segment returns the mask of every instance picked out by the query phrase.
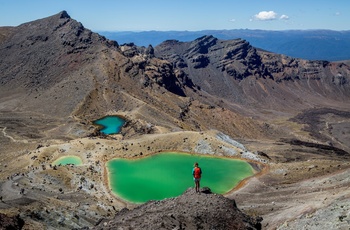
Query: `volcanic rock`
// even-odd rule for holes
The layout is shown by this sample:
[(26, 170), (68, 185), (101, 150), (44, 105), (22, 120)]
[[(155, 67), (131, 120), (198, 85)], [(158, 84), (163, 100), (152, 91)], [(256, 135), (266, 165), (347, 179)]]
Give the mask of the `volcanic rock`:
[(151, 201), (139, 206), (134, 209), (130, 210), (125, 209), (120, 212), (111, 220), (102, 221), (96, 229), (114, 229), (118, 228), (123, 229), (188, 229), (215, 229), (219, 230), (234, 229), (261, 229), (262, 217), (251, 217), (245, 214), (238, 209), (234, 200), (229, 199), (217, 194), (208, 193), (208, 189), (197, 194), (194, 189), (190, 188), (184, 192), (181, 196), (175, 198), (171, 198), (160, 201)]
[[(305, 109), (303, 98), (308, 98), (308, 102), (317, 105), (321, 105), (320, 98), (344, 102), (350, 97), (350, 83), (349, 79), (350, 67), (345, 63), (332, 63), (325, 61), (309, 61), (272, 53), (252, 47), (247, 41), (239, 39), (231, 40), (220, 40), (211, 36), (204, 36), (190, 42), (181, 42), (173, 40), (166, 41), (155, 47), (155, 56), (172, 62), (174, 66), (184, 72), (198, 87), (212, 95), (249, 107), (253, 105), (262, 108), (266, 106), (279, 110), (289, 109), (289, 107)], [(318, 97), (314, 98), (317, 93)]]
[(16, 216), (11, 217), (4, 214), (0, 213), (0, 229), (5, 229), (3, 230), (12, 229), (22, 229), (22, 228), (24, 225), (24, 221), (18, 215)]

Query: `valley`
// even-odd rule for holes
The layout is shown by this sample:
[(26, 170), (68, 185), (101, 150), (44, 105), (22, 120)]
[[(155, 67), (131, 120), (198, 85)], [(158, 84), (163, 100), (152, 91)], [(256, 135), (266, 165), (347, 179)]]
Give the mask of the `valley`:
[[(216, 204), (233, 201), (242, 212), (229, 210), (255, 229), (277, 229), (301, 229), (304, 225), (314, 230), (320, 226), (332, 229), (346, 229), (350, 222), (349, 179), (350, 165), (350, 68), (347, 62), (309, 61), (256, 49), (243, 39), (221, 40), (209, 35), (187, 42), (168, 40), (155, 47), (139, 47), (133, 44), (119, 44), (87, 29), (64, 12), (15, 27), (1, 29), (0, 48), (0, 213), (18, 222), (17, 216), (22, 220), (24, 229), (113, 229), (116, 223), (125, 226), (136, 224), (135, 229), (140, 229), (143, 219), (150, 229), (161, 226), (179, 226), (197, 224), (206, 229), (212, 224), (229, 220), (215, 217)], [(164, 151), (177, 151), (243, 159), (256, 164), (257, 175), (244, 181), (239, 187), (221, 197), (203, 193), (197, 197), (189, 191), (179, 197), (138, 205), (120, 200), (109, 189), (105, 163), (114, 157), (137, 158), (151, 155)], [(119, 115), (127, 120), (118, 134), (108, 135), (101, 134), (92, 122), (107, 115)], [(61, 156), (76, 155), (83, 161), (81, 166), (56, 166), (52, 163)], [(202, 218), (208, 214), (209, 223), (194, 215), (191, 206), (178, 204), (194, 201), (206, 203)], [(147, 207), (157, 214), (148, 221)], [(170, 209), (175, 206), (172, 219)], [(242, 226), (232, 222), (230, 226)], [(123, 222), (119, 216), (129, 220)]]

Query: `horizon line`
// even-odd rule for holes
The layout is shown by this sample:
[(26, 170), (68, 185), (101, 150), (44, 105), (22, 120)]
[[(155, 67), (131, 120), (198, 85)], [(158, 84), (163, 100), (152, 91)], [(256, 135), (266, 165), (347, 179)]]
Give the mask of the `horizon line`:
[(277, 30), (259, 29), (255, 29), (241, 28), (239, 29), (213, 29), (193, 30), (95, 30), (93, 31), (100, 32), (133, 32), (137, 33), (144, 32), (193, 32), (212, 31), (231, 31), (238, 30), (255, 31), (259, 31), (278, 32), (299, 31), (324, 31), (343, 32), (350, 32), (350, 29), (346, 30), (323, 29), (293, 29)]

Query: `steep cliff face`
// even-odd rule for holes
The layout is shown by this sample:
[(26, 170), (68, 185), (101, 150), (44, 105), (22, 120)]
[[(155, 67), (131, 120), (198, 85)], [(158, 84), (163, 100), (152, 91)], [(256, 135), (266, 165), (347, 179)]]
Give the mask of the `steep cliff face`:
[(284, 83), (286, 84), (291, 82), (295, 83), (295, 89), (298, 89), (297, 85), (305, 87), (305, 90), (312, 94), (319, 94), (325, 97), (330, 97), (330, 98), (347, 100), (349, 96), (350, 78), (350, 66), (344, 63), (333, 63), (325, 61), (311, 61), (292, 58), (282, 55), (271, 54), (266, 52), (260, 52), (261, 58), (268, 71), (277, 83)]
[(140, 78), (141, 87), (151, 87), (155, 85), (158, 85), (177, 95), (181, 96), (185, 96), (185, 90), (184, 92), (186, 86), (193, 89), (195, 87), (190, 79), (180, 74), (173, 67), (168, 61), (155, 58), (154, 54), (154, 50), (152, 46), (146, 47), (138, 47), (131, 43), (120, 46), (121, 53), (130, 59), (131, 63), (126, 70), (126, 72), (131, 74), (134, 78), (138, 74)]
[[(332, 63), (324, 61), (310, 61), (293, 58), (256, 49), (247, 42), (239, 39), (235, 40), (222, 41), (210, 36), (205, 36), (190, 42), (181, 42), (172, 40), (164, 42), (155, 48), (155, 56), (171, 61), (175, 68), (180, 70), (204, 91), (230, 101), (248, 106), (275, 108), (288, 107), (292, 109), (304, 109), (311, 105), (320, 106), (326, 101), (336, 101), (342, 103), (349, 101), (350, 93), (350, 83), (349, 79), (350, 67), (344, 63)], [(307, 97), (308, 104), (304, 103)]]

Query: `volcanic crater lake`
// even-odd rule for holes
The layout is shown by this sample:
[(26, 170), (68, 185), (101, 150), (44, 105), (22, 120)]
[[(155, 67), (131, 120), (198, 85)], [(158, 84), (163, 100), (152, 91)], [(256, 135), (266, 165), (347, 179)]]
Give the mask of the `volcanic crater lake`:
[(64, 156), (59, 158), (53, 162), (53, 165), (66, 165), (71, 164), (78, 165), (76, 166), (82, 165), (83, 162), (82, 161), (80, 157), (74, 156)]
[(121, 127), (125, 124), (125, 120), (118, 116), (106, 116), (102, 118), (94, 121), (93, 123), (102, 127), (100, 130), (102, 133), (107, 135), (116, 134), (120, 132)]
[(161, 200), (165, 198), (175, 197), (180, 195), (187, 189), (194, 186), (192, 174), (192, 169), (195, 162), (198, 162), (202, 170), (201, 187), (209, 187), (215, 193), (224, 194), (228, 192), (238, 185), (240, 181), (253, 175), (254, 171), (251, 165), (247, 162), (242, 160), (227, 158), (221, 158), (217, 157), (174, 152), (166, 152), (142, 158), (132, 159), (116, 158), (108, 161), (106, 165), (108, 170), (109, 184), (112, 192), (124, 200), (134, 203), (143, 203), (152, 200)]

